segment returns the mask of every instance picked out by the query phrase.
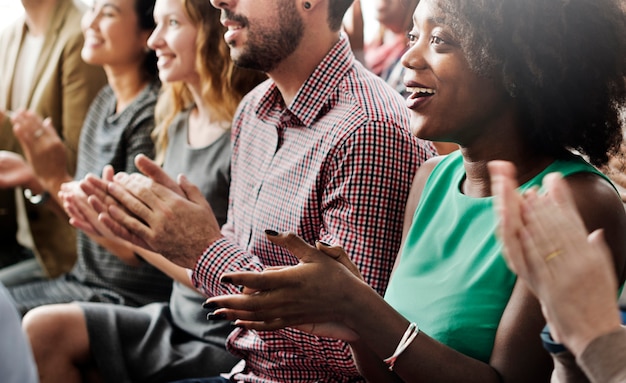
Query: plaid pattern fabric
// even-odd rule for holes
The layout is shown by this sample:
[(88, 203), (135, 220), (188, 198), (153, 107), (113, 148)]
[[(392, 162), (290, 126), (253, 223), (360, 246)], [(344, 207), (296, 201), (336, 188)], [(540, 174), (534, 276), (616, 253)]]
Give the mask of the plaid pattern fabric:
[[(219, 276), (224, 272), (246, 270), (260, 271), (269, 266), (297, 264), (297, 259), (285, 250), (268, 242), (263, 230), (293, 231), (312, 244), (319, 239), (343, 246), (370, 285), (380, 293), (384, 292), (400, 243), (405, 202), (417, 167), (436, 152), (431, 144), (414, 138), (408, 130), (409, 116), (402, 99), (397, 93), (355, 61), (346, 38), (342, 37), (301, 88), (291, 105), (287, 107), (274, 83), (269, 80), (250, 93), (242, 103), (234, 122), (232, 174), (228, 221), (222, 230), (223, 238), (210, 245), (198, 261), (192, 276), (194, 283), (210, 295), (237, 293), (236, 287), (220, 285)], [(255, 382), (317, 381), (332, 382), (360, 381), (347, 344), (340, 341), (312, 336), (292, 329), (261, 333), (237, 328), (228, 339), (228, 349), (246, 360), (245, 372), (234, 375), (236, 381)]]

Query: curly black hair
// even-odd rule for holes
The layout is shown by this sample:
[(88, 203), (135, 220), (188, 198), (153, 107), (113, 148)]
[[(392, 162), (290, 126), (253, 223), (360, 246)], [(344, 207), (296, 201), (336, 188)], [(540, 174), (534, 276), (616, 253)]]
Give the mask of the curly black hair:
[(452, 27), (471, 67), (475, 72), (501, 82), (520, 107), (529, 142), (541, 153), (559, 157), (565, 148), (577, 151), (587, 156), (591, 163), (599, 166), (606, 163), (609, 155), (617, 151), (622, 139), (622, 123), (619, 110), (626, 105), (626, 13), (617, 0), (430, 0), (441, 9), (446, 23)]

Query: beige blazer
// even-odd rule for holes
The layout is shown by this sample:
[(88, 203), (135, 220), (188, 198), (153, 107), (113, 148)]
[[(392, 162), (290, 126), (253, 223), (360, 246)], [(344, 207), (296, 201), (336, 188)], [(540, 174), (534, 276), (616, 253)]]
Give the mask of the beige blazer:
[[(82, 61), (80, 54), (83, 44), (83, 39), (80, 24), (85, 5), (76, 0), (59, 0), (51, 20), (36, 67), (32, 86), (28, 93), (28, 104), (23, 108), (33, 110), (43, 118), (50, 117), (59, 134), (66, 144), (68, 159), (69, 174), (74, 174), (79, 137), (82, 124), (91, 101), (106, 82), (106, 77), (102, 68), (88, 65)], [(75, 232), (68, 223), (66, 218), (61, 217), (46, 205), (35, 206), (26, 201), (27, 214), (35, 246), (36, 256), (49, 276), (53, 277), (70, 270), (76, 258), (76, 241)], [(0, 34), (0, 100), (0, 108), (9, 109), (11, 104), (12, 80), (18, 55), (26, 30), (24, 17)], [(14, 236), (17, 226), (16, 222), (14, 190), (1, 190), (0, 195), (0, 240)], [(19, 143), (13, 134), (10, 122), (7, 118), (0, 124), (0, 150), (7, 150), (22, 153)]]

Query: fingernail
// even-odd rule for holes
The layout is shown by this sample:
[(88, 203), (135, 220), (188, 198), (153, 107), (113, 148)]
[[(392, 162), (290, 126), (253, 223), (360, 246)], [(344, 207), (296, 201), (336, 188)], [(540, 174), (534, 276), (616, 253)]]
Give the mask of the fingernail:
[(316, 241), (324, 246), (328, 247), (332, 247), (332, 245), (326, 241), (322, 240), (320, 240)]
[(213, 302), (204, 302), (202, 306), (203, 308), (208, 310), (215, 311), (215, 310), (220, 307), (215, 303)]
[(266, 231), (265, 229), (265, 233), (269, 236), (270, 236), (274, 237), (279, 235), (279, 233), (277, 231), (269, 229), (267, 229)]
[(207, 316), (207, 320), (225, 320), (226, 318), (226, 314), (222, 313), (217, 314), (211, 313), (210, 312)]
[(220, 279), (220, 283), (225, 284), (231, 284), (233, 283), (232, 278), (228, 277), (229, 276), (225, 276)]

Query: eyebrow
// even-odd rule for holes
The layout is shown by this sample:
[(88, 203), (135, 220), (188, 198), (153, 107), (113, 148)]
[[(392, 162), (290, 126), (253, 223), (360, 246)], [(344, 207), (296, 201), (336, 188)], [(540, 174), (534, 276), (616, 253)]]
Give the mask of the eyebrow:
[(114, 9), (119, 12), (121, 12), (121, 9), (115, 4), (109, 2), (105, 2), (107, 3), (102, 4), (101, 9), (104, 9), (106, 7), (110, 7)]
[[(427, 17), (425, 21), (428, 24), (433, 25), (447, 25), (444, 17)], [(416, 21), (417, 21), (414, 17), (413, 19), (413, 26), (417, 25)]]

